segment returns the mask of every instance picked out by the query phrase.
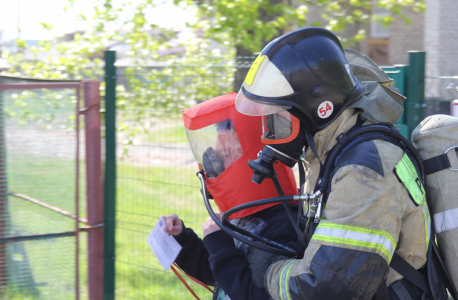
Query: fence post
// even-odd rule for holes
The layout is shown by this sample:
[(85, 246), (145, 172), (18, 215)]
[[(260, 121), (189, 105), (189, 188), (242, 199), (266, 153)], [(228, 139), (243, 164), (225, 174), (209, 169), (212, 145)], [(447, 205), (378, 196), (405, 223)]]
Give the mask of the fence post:
[(86, 151), (85, 155), (86, 165), (86, 186), (87, 208), (87, 225), (95, 228), (88, 230), (87, 236), (88, 242), (88, 284), (89, 300), (103, 300), (103, 267), (104, 263), (103, 254), (104, 248), (103, 226), (102, 228), (104, 207), (103, 198), (103, 183), (101, 153), (101, 131), (100, 108), (100, 81), (84, 81), (84, 105), (88, 109), (84, 111), (85, 117), (85, 127)]
[(426, 53), (422, 51), (409, 51), (409, 62), (407, 82), (405, 108), (405, 122), (409, 128), (408, 138), (410, 139), (411, 133), (424, 118), (426, 105), (424, 102), (425, 78), (425, 59)]
[[(3, 91), (0, 90), (0, 240), (8, 235), (9, 225), (9, 220), (10, 222), (8, 207), (7, 180), (6, 151), (5, 128), (5, 119)], [(8, 268), (7, 261), (8, 263), (7, 250), (7, 243), (3, 241), (0, 241), (0, 294), (3, 289), (7, 287), (8, 272)]]
[(111, 300), (115, 298), (115, 227), (116, 183), (116, 69), (115, 65), (116, 55), (116, 51), (105, 51), (105, 142), (105, 184), (104, 203), (105, 201), (104, 228), (105, 243), (104, 250), (104, 300)]

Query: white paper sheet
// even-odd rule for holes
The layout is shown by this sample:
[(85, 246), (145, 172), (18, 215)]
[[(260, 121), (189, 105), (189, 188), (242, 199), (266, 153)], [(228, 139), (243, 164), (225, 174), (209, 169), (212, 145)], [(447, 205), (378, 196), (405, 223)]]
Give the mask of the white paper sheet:
[(166, 225), (164, 221), (161, 216), (146, 241), (165, 270), (168, 270), (175, 260), (182, 248), (179, 243), (175, 240), (174, 236), (163, 231)]

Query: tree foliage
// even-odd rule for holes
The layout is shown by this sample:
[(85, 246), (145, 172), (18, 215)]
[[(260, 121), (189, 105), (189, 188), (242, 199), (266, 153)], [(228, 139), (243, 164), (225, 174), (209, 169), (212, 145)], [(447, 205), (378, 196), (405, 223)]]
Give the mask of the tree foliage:
[[(198, 5), (199, 21), (195, 26), (204, 29), (205, 35), (210, 38), (218, 37), (220, 41), (227, 41), (234, 46), (239, 45), (254, 52), (260, 51), (264, 45), (262, 41), (269, 41), (276, 37), (279, 31), (288, 31), (295, 27), (308, 26), (324, 27), (338, 34), (348, 25), (360, 22), (368, 22), (371, 18), (371, 10), (373, 4), (392, 13), (390, 16), (384, 17), (382, 21), (386, 27), (398, 16), (409, 23), (410, 21), (403, 12), (405, 8), (411, 8), (416, 11), (425, 11), (424, 1), (407, 0), (298, 0), (299, 5), (293, 5), (291, 0), (274, 1), (270, 0), (224, 0), (220, 1), (206, 0), (201, 0)], [(320, 21), (308, 24), (306, 16), (310, 6), (321, 6)], [(363, 28), (350, 40), (354, 42), (362, 40), (366, 35)], [(263, 12), (276, 17), (266, 20), (261, 17)], [(374, 19), (378, 17), (374, 15)]]
[[(2, 53), (15, 67), (12, 74), (46, 78), (77, 78), (91, 75), (91, 66), (100, 66), (102, 51), (117, 44), (126, 44), (130, 49), (129, 56), (136, 59), (160, 59), (159, 50), (169, 48), (168, 41), (175, 36), (174, 30), (162, 27), (147, 18), (147, 13), (151, 10), (167, 3), (167, 0), (144, 0), (140, 1), (122, 0), (118, 1), (108, 0), (96, 0), (91, 15), (81, 15), (77, 18), (86, 23), (87, 30), (83, 33), (76, 33), (73, 40), (68, 40), (63, 37), (50, 41), (41, 41), (39, 45), (28, 49), (33, 57), (24, 61), (23, 50), (15, 54)], [(360, 22), (366, 22), (370, 19), (373, 0), (298, 0), (299, 5), (294, 5), (291, 0), (173, 0), (174, 5), (185, 7), (197, 7), (197, 23), (190, 25), (201, 35), (200, 42), (205, 44), (212, 40), (220, 42), (222, 47), (233, 49), (240, 46), (252, 52), (259, 52), (267, 42), (278, 36), (279, 32), (289, 31), (296, 27), (306, 26), (317, 26), (324, 27), (338, 34), (348, 25)], [(403, 13), (403, 8), (410, 7), (417, 11), (423, 11), (425, 7), (422, 0), (377, 0), (375, 5), (392, 13), (380, 19), (387, 27), (397, 16), (409, 23), (410, 21)], [(310, 6), (321, 6), (321, 21), (307, 23), (307, 14)], [(358, 41), (366, 37), (363, 29), (352, 37), (352, 41)], [(16, 40), (18, 47), (25, 50), (27, 46), (23, 40)], [(54, 25), (43, 22), (39, 25), (51, 31)], [(67, 0), (70, 5), (63, 10), (70, 10), (75, 0)], [(188, 46), (195, 49), (195, 41)], [(207, 47), (200, 47), (201, 52)]]
[[(123, 60), (126, 64), (120, 70), (117, 105), (126, 116), (118, 127), (127, 132), (125, 143), (131, 143), (135, 134), (149, 128), (155, 117), (175, 114), (191, 104), (232, 90), (231, 84), (237, 76), (234, 86), (235, 91), (249, 66), (237, 67), (241, 62), (233, 58), (238, 55), (251, 56), (262, 49), (265, 44), (280, 34), (302, 26), (318, 26), (327, 28), (339, 34), (349, 24), (364, 23), (371, 19), (372, 0), (302, 0), (296, 1), (288, 0), (172, 0), (173, 4), (197, 13), (195, 23), (187, 25), (195, 30), (196, 37), (183, 46), (184, 50), (172, 55), (160, 55), (165, 51), (173, 49), (169, 42), (176, 37), (176, 30), (161, 27), (148, 18), (148, 12), (162, 5), (171, 5), (170, 0), (95, 0), (91, 14), (79, 15), (78, 19), (86, 24), (86, 31), (48, 41), (41, 41), (38, 46), (28, 48), (24, 40), (16, 40), (17, 46), (22, 50), (15, 53), (1, 53), (14, 67), (8, 74), (38, 78), (61, 79), (73, 79), (94, 78), (103, 80), (103, 51), (120, 44), (128, 49)], [(390, 16), (380, 19), (387, 26), (396, 16), (408, 21), (403, 12), (406, 7), (421, 11), (425, 8), (422, 0), (379, 0), (376, 5), (391, 12)], [(308, 9), (313, 6), (320, 6), (320, 20), (313, 23), (307, 21)], [(362, 40), (366, 32), (362, 29), (344, 43), (352, 43)], [(43, 22), (41, 26), (51, 31), (54, 25)], [(68, 0), (68, 6), (63, 10), (71, 10), (74, 0)], [(218, 46), (210, 49), (209, 45), (216, 42)]]

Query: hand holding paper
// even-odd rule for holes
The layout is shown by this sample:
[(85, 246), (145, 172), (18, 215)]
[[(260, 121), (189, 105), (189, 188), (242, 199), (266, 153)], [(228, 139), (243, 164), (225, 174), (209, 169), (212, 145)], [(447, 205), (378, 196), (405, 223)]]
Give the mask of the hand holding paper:
[(163, 230), (166, 228), (166, 223), (162, 217), (160, 217), (154, 228), (149, 236), (146, 241), (165, 270), (168, 270), (175, 260), (182, 248), (172, 235), (171, 235)]
[(164, 229), (165, 232), (174, 235), (179, 235), (182, 231), (183, 228), (181, 219), (174, 213), (173, 214), (166, 216), (162, 216), (166, 224), (166, 226)]

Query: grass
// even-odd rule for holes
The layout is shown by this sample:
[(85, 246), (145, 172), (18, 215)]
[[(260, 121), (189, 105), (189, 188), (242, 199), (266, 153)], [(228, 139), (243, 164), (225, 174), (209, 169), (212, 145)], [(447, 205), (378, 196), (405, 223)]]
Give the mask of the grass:
[(179, 120), (180, 121), (175, 121), (167, 122), (167, 127), (154, 130), (151, 130), (146, 136), (145, 140), (149, 142), (158, 143), (183, 143), (188, 144), (188, 142), (185, 129), (183, 125), (183, 121)]
[[(200, 185), (195, 173), (197, 168), (140, 166), (119, 162), (118, 167), (116, 221), (116, 297), (120, 299), (192, 299), (191, 295), (171, 270), (165, 272), (147, 244), (146, 239), (160, 216), (175, 213), (183, 219), (187, 227), (194, 228), (198, 235), (202, 235), (201, 226), (208, 216), (199, 191)], [(0, 298), (9, 300), (24, 299), (74, 299), (74, 258), (75, 240), (71, 237), (12, 243), (9, 247), (9, 289), (0, 292)], [(10, 191), (25, 194), (74, 213), (74, 177), (67, 174), (73, 174), (75, 166), (71, 159), (58, 159), (12, 153), (8, 157), (8, 181)], [(9, 196), (9, 209), (13, 234), (20, 235), (67, 231), (74, 230), (74, 221), (30, 202)], [(87, 299), (87, 278), (85, 234), (81, 235), (80, 275), (81, 299)], [(194, 283), (189, 283), (201, 299), (211, 299), (211, 293)], [(85, 205), (81, 204), (80, 210), (84, 217)], [(80, 195), (84, 198), (84, 179)]]
[(158, 143), (176, 144), (181, 143), (187, 144), (188, 140), (186, 137), (186, 131), (183, 125), (183, 122), (179, 123), (173, 122), (171, 126), (153, 131), (148, 133), (145, 140), (149, 142)]

